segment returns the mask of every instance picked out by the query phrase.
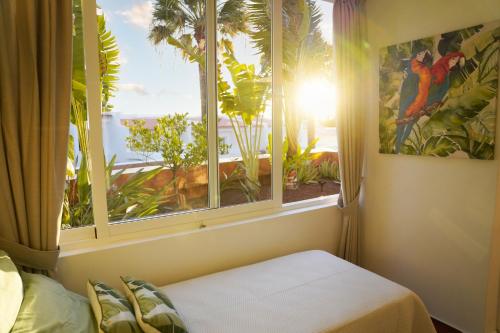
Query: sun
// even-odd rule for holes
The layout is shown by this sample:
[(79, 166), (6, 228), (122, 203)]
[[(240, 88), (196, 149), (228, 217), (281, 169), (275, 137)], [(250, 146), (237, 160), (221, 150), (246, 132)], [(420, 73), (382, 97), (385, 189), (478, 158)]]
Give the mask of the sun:
[(336, 112), (337, 92), (333, 83), (325, 78), (315, 78), (313, 79), (307, 79), (300, 83), (297, 89), (296, 100), (297, 105), (304, 115), (312, 115), (317, 120), (323, 120), (335, 118)]

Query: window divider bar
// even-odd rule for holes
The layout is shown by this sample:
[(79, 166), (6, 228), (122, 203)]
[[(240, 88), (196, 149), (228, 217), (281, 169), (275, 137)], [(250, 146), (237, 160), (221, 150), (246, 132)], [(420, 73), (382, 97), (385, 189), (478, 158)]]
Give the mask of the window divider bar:
[(206, 0), (206, 33), (207, 39), (206, 60), (207, 64), (206, 68), (207, 72), (207, 98), (208, 148), (208, 166), (209, 208), (218, 208), (220, 204), (220, 200), (218, 156), (218, 140), (217, 125), (218, 121), (217, 108), (217, 39), (216, 22), (217, 18), (216, 5), (216, 0)]
[(90, 169), (92, 200), (94, 222), (96, 230), (97, 238), (104, 238), (109, 237), (106, 190), (105, 167), (105, 162), (102, 137), (101, 103), (100, 92), (99, 55), (98, 46), (96, 0), (82, 0), (83, 35), (84, 41), (84, 54), (86, 74), (87, 98), (87, 110), (89, 126), (89, 137)]
[(282, 55), (283, 51), (282, 26), (282, 0), (272, 0), (272, 48), (272, 137), (272, 149), (273, 153), (272, 160), (272, 196), (275, 206), (282, 207), (283, 193), (282, 145), (283, 141), (282, 131), (283, 115), (282, 111), (283, 103), (282, 74)]

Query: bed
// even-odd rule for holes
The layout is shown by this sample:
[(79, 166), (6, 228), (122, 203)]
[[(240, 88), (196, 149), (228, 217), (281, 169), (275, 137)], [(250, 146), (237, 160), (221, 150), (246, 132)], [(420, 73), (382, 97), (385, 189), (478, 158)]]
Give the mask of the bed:
[(186, 325), (190, 333), (311, 333), (315, 332), (334, 333), (367, 333), (420, 333), (435, 332), (431, 321), (426, 309), (418, 296), (408, 289), (323, 251), (307, 251), (286, 256), (166, 286), (161, 289), (169, 296)]
[[(426, 309), (418, 297), (410, 290), (323, 251), (306, 251), (166, 286), (161, 289), (171, 300), (190, 333), (390, 333), (430, 333), (435, 331)], [(59, 283), (42, 275), (19, 272), (6, 253), (0, 250), (0, 308), (2, 315), (0, 322), (0, 332), (65, 333), (89, 333), (98, 332), (98, 327), (88, 300), (67, 290)]]

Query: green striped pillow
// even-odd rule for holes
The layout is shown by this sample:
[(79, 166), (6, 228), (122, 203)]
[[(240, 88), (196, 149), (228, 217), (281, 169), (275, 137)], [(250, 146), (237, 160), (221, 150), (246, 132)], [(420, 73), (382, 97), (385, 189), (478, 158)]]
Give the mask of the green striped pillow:
[(182, 321), (176, 311), (171, 301), (158, 288), (151, 284), (140, 280), (136, 280), (129, 277), (121, 277), (126, 295), (130, 302), (133, 304), (137, 321), (144, 332), (149, 333), (186, 333), (188, 332)]
[(90, 303), (97, 321), (99, 329), (99, 333), (140, 333), (142, 332), (137, 323), (131, 305), (124, 296), (114, 289), (100, 282), (89, 280), (87, 284), (87, 291)]

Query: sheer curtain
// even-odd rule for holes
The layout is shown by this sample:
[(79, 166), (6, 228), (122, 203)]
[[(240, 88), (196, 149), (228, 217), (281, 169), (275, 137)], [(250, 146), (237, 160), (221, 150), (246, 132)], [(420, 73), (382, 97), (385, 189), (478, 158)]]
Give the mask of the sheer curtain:
[(72, 53), (72, 1), (44, 0), (17, 0), (13, 1), (0, 1), (0, 72), (0, 247), (8, 252), (16, 263), (25, 267), (46, 271), (54, 268), (57, 261), (59, 230), (65, 182), (68, 140), (70, 105)]
[(363, 25), (363, 16), (362, 12), (363, 0), (335, 0), (333, 10), (334, 50), (334, 60), (338, 93), (337, 118), (337, 123), (339, 154), (339, 161), (341, 180), (341, 192), (339, 204), (342, 214), (342, 229), (339, 256), (353, 263), (357, 263), (359, 259), (359, 215), (358, 211), (359, 199), (362, 177), (362, 170), (364, 155), (363, 149), (364, 145), (363, 128), (364, 119), (363, 115), (361, 82), (362, 69), (364, 62), (362, 38)]

